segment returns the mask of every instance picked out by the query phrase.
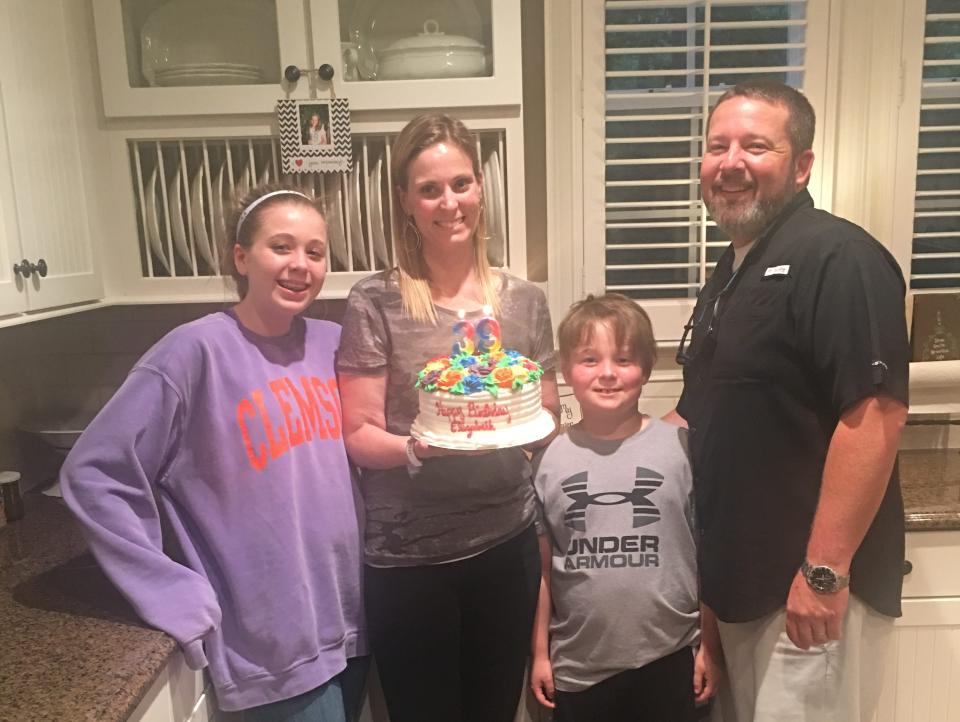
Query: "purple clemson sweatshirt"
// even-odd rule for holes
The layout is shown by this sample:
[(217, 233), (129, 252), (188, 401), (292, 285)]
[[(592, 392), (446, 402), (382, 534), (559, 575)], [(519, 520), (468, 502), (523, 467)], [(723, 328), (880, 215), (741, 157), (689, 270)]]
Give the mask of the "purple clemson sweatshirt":
[(66, 460), (61, 476), (64, 498), (83, 525), (91, 549), (104, 569), (146, 622), (174, 636), (194, 669), (208, 665), (221, 708), (236, 711), (297, 695), (323, 684), (344, 669), (348, 657), (366, 652), (361, 596), (361, 532), (350, 469), (342, 439), (341, 413), (333, 360), (341, 329), (335, 323), (297, 318), (288, 334), (273, 339), (246, 331), (231, 312), (219, 312), (179, 327), (162, 339), (138, 362), (118, 392), (86, 430)]

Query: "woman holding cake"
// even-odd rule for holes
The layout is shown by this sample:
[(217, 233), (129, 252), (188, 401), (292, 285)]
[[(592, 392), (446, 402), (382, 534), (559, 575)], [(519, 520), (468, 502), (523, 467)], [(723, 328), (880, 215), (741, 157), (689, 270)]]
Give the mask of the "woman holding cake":
[(405, 127), (393, 145), (391, 175), (394, 196), (397, 266), (355, 284), (348, 301), (338, 359), (346, 444), (351, 457), (361, 468), (361, 489), (366, 506), (365, 591), (371, 641), (392, 722), (510, 722), (519, 701), (539, 582), (538, 546), (534, 527), (535, 504), (526, 454), (518, 447), (471, 454), (430, 446), (409, 436), (418, 409), (417, 374), (431, 357), (448, 355), (455, 340), (452, 329), (459, 319), (479, 326), (488, 306), (500, 325), (502, 345), (542, 364), (543, 406), (555, 414), (559, 410), (552, 329), (545, 297), (538, 288), (505, 272), (492, 270), (487, 262), (480, 163), (475, 139), (462, 123), (442, 114), (418, 116)]

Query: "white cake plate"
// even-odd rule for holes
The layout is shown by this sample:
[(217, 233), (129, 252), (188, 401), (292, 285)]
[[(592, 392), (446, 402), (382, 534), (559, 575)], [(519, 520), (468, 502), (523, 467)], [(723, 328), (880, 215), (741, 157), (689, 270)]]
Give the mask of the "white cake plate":
[[(555, 417), (549, 412), (542, 409), (536, 418), (524, 424), (522, 430), (517, 430), (510, 433), (513, 437), (512, 442), (507, 445), (469, 439), (453, 440), (448, 436), (442, 437), (420, 428), (415, 420), (409, 432), (412, 437), (429, 445), (441, 448), (466, 451), (477, 450), (492, 450), (509, 448), (526, 445), (542, 439), (551, 433), (556, 427)], [(486, 436), (496, 432), (485, 431), (476, 433)]]

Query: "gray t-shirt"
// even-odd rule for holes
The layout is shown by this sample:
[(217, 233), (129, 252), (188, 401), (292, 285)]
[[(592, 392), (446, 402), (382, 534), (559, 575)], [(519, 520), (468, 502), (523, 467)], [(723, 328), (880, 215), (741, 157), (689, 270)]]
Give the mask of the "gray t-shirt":
[(556, 688), (568, 692), (581, 691), (624, 670), (638, 668), (696, 642), (699, 631), (698, 594), (691, 472), (685, 449), (685, 430), (653, 418), (644, 429), (624, 440), (610, 441), (593, 438), (573, 427), (555, 439), (538, 460), (534, 480), (553, 548), (551, 583), (553, 610), (550, 625), (550, 650)]
[[(475, 555), (519, 533), (533, 522), (537, 507), (530, 482), (531, 469), (523, 450), (513, 447), (480, 456), (443, 457), (426, 460), (421, 471), (411, 478), (404, 466), (384, 470), (362, 469), (360, 485), (366, 508), (366, 563), (375, 566), (406, 566), (447, 562)], [(438, 307), (438, 325), (419, 323), (403, 313), (399, 287), (392, 272), (381, 272), (356, 284), (349, 294), (337, 362), (337, 371), (350, 374), (387, 376), (385, 419), (387, 432), (406, 436), (418, 411), (418, 391), (414, 387), (417, 373), (431, 357), (449, 354), (455, 339), (451, 328), (458, 318), (455, 311)], [(541, 363), (546, 371), (555, 367), (552, 328), (545, 296), (535, 285), (500, 272), (501, 344)], [(467, 319), (479, 320), (483, 312), (467, 313)]]

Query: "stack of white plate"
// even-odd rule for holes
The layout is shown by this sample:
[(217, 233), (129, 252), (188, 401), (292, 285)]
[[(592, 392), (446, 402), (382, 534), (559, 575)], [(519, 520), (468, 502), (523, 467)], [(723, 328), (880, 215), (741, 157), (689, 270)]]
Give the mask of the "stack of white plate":
[(170, 0), (161, 3), (153, 2), (156, 7), (141, 27), (140, 38), (142, 72), (148, 84), (154, 86), (212, 85), (259, 83), (265, 79), (278, 80), (280, 54), (277, 27), (278, 2), (271, 0)]
[(154, 77), (156, 85), (164, 87), (183, 86), (254, 84), (263, 82), (263, 74), (258, 66), (248, 64), (225, 62), (200, 62), (196, 63), (187, 63), (154, 69)]

